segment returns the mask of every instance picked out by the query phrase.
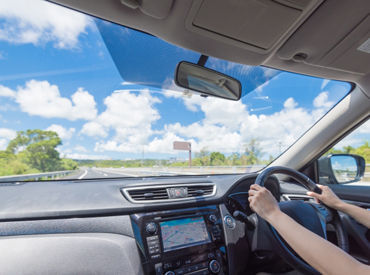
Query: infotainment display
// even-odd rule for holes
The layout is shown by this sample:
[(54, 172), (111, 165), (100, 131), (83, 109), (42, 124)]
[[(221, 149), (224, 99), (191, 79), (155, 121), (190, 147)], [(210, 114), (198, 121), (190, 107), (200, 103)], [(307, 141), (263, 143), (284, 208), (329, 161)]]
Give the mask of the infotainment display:
[(194, 217), (190, 218), (186, 218), (160, 222), (162, 240), (163, 242), (163, 248), (164, 252), (187, 247), (197, 245), (208, 243), (211, 241), (209, 234), (206, 227), (206, 224), (203, 217)]

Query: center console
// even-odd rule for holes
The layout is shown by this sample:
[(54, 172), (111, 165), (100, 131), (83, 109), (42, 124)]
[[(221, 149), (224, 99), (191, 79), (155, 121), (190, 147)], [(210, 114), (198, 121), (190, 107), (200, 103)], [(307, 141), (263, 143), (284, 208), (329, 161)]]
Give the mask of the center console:
[(195, 275), (218, 274), (223, 274), (227, 273), (227, 261), (221, 215), (217, 206), (202, 207), (147, 213), (131, 215), (131, 221), (137, 244), (141, 252), (143, 267), (146, 274), (164, 275), (179, 275), (188, 274)]

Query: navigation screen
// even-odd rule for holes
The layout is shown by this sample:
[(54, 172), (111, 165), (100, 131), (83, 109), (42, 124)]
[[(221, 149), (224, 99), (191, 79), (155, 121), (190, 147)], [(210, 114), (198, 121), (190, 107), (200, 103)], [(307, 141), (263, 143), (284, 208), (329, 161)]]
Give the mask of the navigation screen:
[(162, 222), (160, 223), (162, 240), (163, 240), (163, 246), (164, 252), (190, 246), (203, 244), (211, 241), (206, 226), (205, 222), (203, 217), (196, 217), (194, 218), (187, 218), (168, 221)]

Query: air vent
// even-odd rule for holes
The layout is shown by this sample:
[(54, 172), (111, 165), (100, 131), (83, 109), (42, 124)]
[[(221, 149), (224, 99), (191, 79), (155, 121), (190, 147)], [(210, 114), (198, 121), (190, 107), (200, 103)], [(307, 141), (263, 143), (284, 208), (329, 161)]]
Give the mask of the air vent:
[(190, 184), (168, 185), (155, 186), (141, 187), (136, 187), (124, 188), (121, 190), (124, 195), (130, 202), (137, 203), (148, 203), (168, 201), (169, 202), (183, 200), (189, 200), (195, 198), (200, 198), (214, 196), (216, 192), (216, 186), (213, 184), (204, 184)]
[(304, 195), (287, 194), (285, 194), (281, 197), (283, 197), (285, 201), (301, 200), (304, 201), (314, 201), (314, 199), (312, 197)]
[(214, 185), (198, 185), (196, 186), (188, 186), (188, 197), (194, 197), (210, 195), (213, 193)]
[(155, 200), (159, 200), (168, 199), (169, 197), (166, 188), (145, 188), (147, 189), (142, 189), (134, 190), (136, 189), (128, 190), (128, 194), (132, 199), (133, 200), (138, 201)]

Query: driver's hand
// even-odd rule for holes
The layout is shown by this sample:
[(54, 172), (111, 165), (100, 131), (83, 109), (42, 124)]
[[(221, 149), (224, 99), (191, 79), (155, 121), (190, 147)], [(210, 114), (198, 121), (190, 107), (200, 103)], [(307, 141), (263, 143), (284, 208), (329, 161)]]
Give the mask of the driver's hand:
[(326, 205), (335, 209), (338, 209), (340, 206), (342, 202), (331, 189), (327, 186), (325, 186), (317, 184), (318, 187), (322, 190), (322, 194), (320, 194), (313, 192), (307, 192), (307, 196), (308, 195), (316, 199), (317, 203), (318, 202), (320, 201)]
[(265, 188), (255, 184), (254, 184), (250, 186), (249, 192), (249, 196), (248, 198), (251, 209), (264, 219), (268, 221), (274, 214), (279, 212), (280, 210), (278, 204), (276, 200), (273, 196), (270, 191)]

